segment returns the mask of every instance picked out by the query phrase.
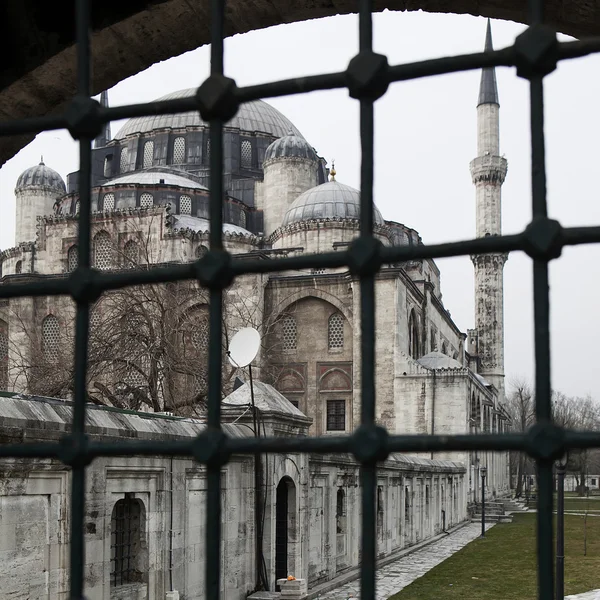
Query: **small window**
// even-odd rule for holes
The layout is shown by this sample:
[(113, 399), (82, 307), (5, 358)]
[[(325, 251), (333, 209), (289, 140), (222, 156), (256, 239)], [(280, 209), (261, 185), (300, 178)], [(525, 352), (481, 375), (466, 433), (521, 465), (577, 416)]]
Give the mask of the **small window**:
[(282, 323), (283, 350), (296, 350), (297, 346), (297, 328), (296, 319), (292, 316), (288, 315), (283, 318)]
[(75, 213), (77, 216), (80, 212), (80, 202), (78, 199), (75, 205)]
[(241, 167), (244, 169), (248, 169), (252, 168), (253, 160), (252, 146), (250, 140), (243, 140), (241, 144)]
[(53, 363), (57, 361), (58, 357), (60, 341), (60, 328), (58, 319), (53, 315), (47, 315), (42, 322), (42, 348), (43, 354), (46, 360)]
[(140, 207), (143, 208), (148, 208), (153, 206), (153, 198), (152, 194), (147, 193), (143, 193), (140, 197)]
[(113, 267), (112, 254), (112, 245), (110, 235), (105, 231), (100, 231), (94, 238), (93, 251), (94, 249), (94, 262), (93, 260), (94, 267), (100, 270), (107, 270)]
[(111, 588), (131, 583), (142, 582), (144, 577), (141, 561), (142, 549), (142, 512), (140, 502), (128, 496), (116, 502), (111, 517)]
[(129, 157), (128, 148), (126, 147), (122, 148), (120, 156), (120, 172), (123, 173), (129, 171)]
[(448, 354), (447, 346), (446, 342), (443, 342), (441, 352), (446, 355)]
[(132, 268), (138, 265), (140, 261), (140, 251), (139, 246), (137, 242), (133, 240), (129, 240), (125, 245), (123, 250), (125, 266), (131, 268)]
[(430, 351), (433, 352), (435, 351), (437, 346), (436, 341), (436, 333), (434, 329), (432, 328), (430, 332)]
[(179, 213), (184, 214), (191, 215), (192, 211), (192, 206), (191, 197), (186, 195), (181, 195), (179, 201), (179, 207), (180, 205)]
[(344, 345), (344, 327), (343, 318), (340, 313), (334, 313), (329, 317), (328, 326), (328, 341), (329, 349), (342, 349)]
[(186, 145), (185, 138), (181, 137), (177, 137), (174, 141), (173, 146), (173, 164), (181, 164), (185, 162)]
[(405, 522), (408, 523), (410, 519), (410, 491), (409, 487), (405, 487)]
[(344, 534), (346, 530), (346, 501), (345, 494), (343, 488), (338, 488), (336, 498), (336, 534)]
[(210, 161), (211, 152), (211, 148), (210, 137), (207, 136), (206, 149), (206, 162), (209, 163)]
[(596, 486), (597, 484), (597, 479), (593, 478), (591, 480), (591, 484), (592, 486)]
[(383, 488), (383, 486), (378, 486), (377, 489), (377, 512), (379, 513), (383, 513), (384, 511)]
[(289, 401), (295, 408), (299, 409), (299, 401), (297, 400), (289, 400)]
[(247, 222), (246, 212), (243, 210), (241, 210), (240, 213), (240, 225), (242, 228), (246, 228)]
[(154, 141), (148, 141), (144, 143), (143, 154), (143, 168), (148, 168), (153, 165), (154, 149)]
[(15, 273), (18, 274), (22, 273), (22, 262), (23, 261), (19, 260), (16, 262), (15, 269)]
[(108, 154), (105, 158), (104, 160), (103, 175), (105, 178), (110, 178), (112, 173), (112, 162), (113, 156), (112, 154)]
[(197, 247), (195, 252), (196, 258), (201, 258), (208, 252), (208, 248), (205, 245), (201, 245)]
[(328, 431), (343, 431), (346, 429), (345, 424), (346, 417), (345, 404), (345, 400), (327, 400), (327, 420), (326, 427)]
[(115, 197), (113, 193), (106, 193), (103, 199), (103, 211), (109, 211), (114, 210), (115, 206)]
[(324, 274), (325, 272), (325, 268), (312, 268), (311, 270), (311, 274), (315, 275), (320, 274)]
[(67, 256), (67, 272), (72, 272), (77, 269), (78, 265), (78, 245), (73, 245), (68, 249)]

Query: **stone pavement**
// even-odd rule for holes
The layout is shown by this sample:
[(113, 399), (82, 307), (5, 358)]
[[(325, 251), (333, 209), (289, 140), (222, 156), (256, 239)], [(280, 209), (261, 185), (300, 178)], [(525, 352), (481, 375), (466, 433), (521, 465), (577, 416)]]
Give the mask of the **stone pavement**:
[(600, 590), (595, 590), (581, 594), (575, 595), (570, 595), (565, 597), (565, 600), (600, 600)]
[[(475, 523), (470, 523), (443, 538), (409, 554), (377, 570), (376, 575), (376, 600), (385, 600), (405, 587), (472, 541), (481, 535), (481, 524)], [(324, 600), (346, 600), (350, 598), (360, 599), (360, 584), (358, 579), (320, 595), (317, 599)], [(490, 528), (495, 524), (487, 524), (486, 530)], [(580, 600), (598, 600), (591, 597)]]

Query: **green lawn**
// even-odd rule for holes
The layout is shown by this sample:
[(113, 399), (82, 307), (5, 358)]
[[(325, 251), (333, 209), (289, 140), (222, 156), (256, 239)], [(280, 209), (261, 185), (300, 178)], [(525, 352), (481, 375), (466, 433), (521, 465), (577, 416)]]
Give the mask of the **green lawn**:
[[(586, 512), (600, 514), (600, 496), (585, 497), (581, 497), (573, 495), (567, 495), (566, 493), (564, 503), (565, 511), (570, 512)], [(529, 501), (529, 507), (533, 509), (537, 508), (536, 501)], [(554, 502), (555, 509), (556, 511), (556, 496), (555, 494)]]
[[(474, 541), (391, 598), (395, 600), (444, 600), (449, 599), (472, 600), (537, 600), (537, 585), (535, 539), (535, 514), (515, 514), (513, 523), (497, 525), (486, 533), (486, 538)], [(587, 556), (583, 556), (583, 516), (565, 515), (565, 594), (574, 594), (600, 588), (600, 517), (588, 517), (587, 522)]]

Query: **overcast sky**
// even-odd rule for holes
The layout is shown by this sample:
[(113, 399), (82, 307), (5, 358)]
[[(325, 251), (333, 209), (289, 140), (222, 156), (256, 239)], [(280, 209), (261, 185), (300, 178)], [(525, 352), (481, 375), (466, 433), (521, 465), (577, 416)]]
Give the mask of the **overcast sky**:
[[(384, 217), (417, 229), (426, 243), (452, 241), (475, 236), (475, 191), (470, 178), (469, 163), (476, 153), (476, 104), (480, 75), (479, 71), (394, 84), (376, 106), (375, 171), (375, 200)], [(566, 226), (600, 224), (596, 170), (599, 157), (600, 121), (597, 117), (600, 87), (600, 57), (564, 62), (545, 82), (549, 214)], [(551, 318), (553, 386), (569, 395), (591, 395), (599, 399), (594, 357), (600, 326), (595, 310), (598, 304), (600, 251), (595, 245), (566, 250), (551, 268)], [(242, 85), (344, 69), (358, 48), (357, 17), (345, 16), (276, 27), (226, 40), (226, 72)], [(268, 100), (291, 120), (324, 158), (336, 160), (337, 180), (359, 188), (360, 158), (358, 104), (343, 90)], [(375, 50), (387, 54), (391, 64), (482, 50), (486, 20), (465, 16), (388, 12), (375, 15)], [(501, 152), (508, 160), (508, 174), (503, 189), (503, 232), (520, 232), (531, 218), (529, 104), (527, 82), (517, 78), (513, 69), (497, 69), (501, 111)], [(508, 379), (519, 376), (533, 379), (532, 265), (528, 256), (512, 253), (505, 267), (505, 368)], [(0, 169), (0, 198), (5, 212), (0, 224), (0, 249), (14, 245), (14, 186), (20, 173), (41, 159), (64, 176), (78, 168), (77, 147), (66, 131), (43, 133)], [(209, 73), (208, 48), (202, 48), (156, 65), (109, 90), (112, 105), (148, 101), (179, 89), (198, 86)], [(469, 258), (439, 260), (444, 303), (463, 332), (473, 326), (473, 270)], [(508, 22), (492, 21), (495, 48), (510, 45), (525, 26)], [(122, 123), (112, 123), (113, 135)]]

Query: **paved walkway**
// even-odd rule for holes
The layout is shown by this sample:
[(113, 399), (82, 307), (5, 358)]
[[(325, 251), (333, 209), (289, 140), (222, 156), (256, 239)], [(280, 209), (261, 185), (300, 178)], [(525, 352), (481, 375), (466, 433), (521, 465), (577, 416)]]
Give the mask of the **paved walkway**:
[(575, 595), (570, 595), (565, 597), (565, 600), (600, 600), (600, 590), (595, 590), (581, 594)]
[[(421, 549), (411, 553), (377, 570), (376, 577), (376, 600), (385, 600), (405, 587), (437, 565), (445, 560), (481, 534), (481, 524), (475, 523), (470, 523), (457, 531)], [(360, 584), (358, 579), (319, 596), (320, 600), (346, 600), (350, 598), (360, 599)], [(493, 524), (486, 524), (486, 530), (493, 526)], [(584, 600), (596, 600), (596, 598), (585, 598)]]

